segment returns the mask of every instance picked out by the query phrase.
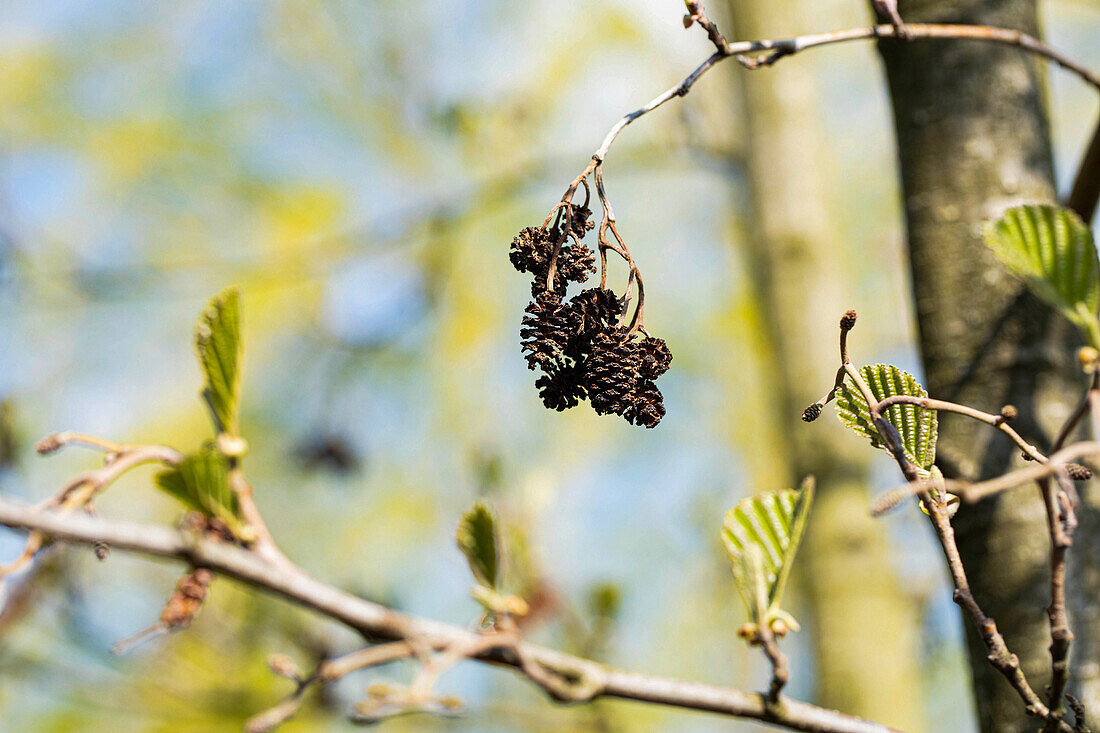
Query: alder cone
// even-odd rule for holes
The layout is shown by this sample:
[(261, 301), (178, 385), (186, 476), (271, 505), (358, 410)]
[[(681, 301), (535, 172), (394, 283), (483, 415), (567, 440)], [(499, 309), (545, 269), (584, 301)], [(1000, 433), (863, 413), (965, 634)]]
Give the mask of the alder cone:
[[(569, 230), (579, 238), (584, 237), (587, 232), (595, 228), (595, 223), (591, 220), (592, 212), (587, 206), (572, 204), (568, 205), (571, 216)], [(560, 234), (565, 228), (565, 221), (566, 217), (563, 211), (561, 222), (555, 231)]]
[(618, 328), (600, 333), (593, 338), (591, 352), (584, 363), (585, 373), (585, 385), (592, 408), (599, 414), (623, 414), (634, 405), (634, 390), (640, 359), (636, 342), (628, 336), (625, 328)]
[(614, 291), (597, 288), (583, 290), (569, 301), (569, 312), (573, 334), (567, 346), (566, 353), (572, 358), (579, 361), (591, 350), (592, 340), (597, 334), (611, 329), (613, 324), (621, 314), (623, 309), (623, 302), (615, 296)]
[(544, 274), (549, 265), (549, 257), (552, 252), (552, 245), (548, 233), (537, 227), (527, 227), (520, 231), (513, 240), (509, 252), (509, 259), (516, 270), (522, 273), (527, 272), (534, 274), (541, 272)]
[(654, 380), (667, 371), (673, 358), (670, 350), (663, 339), (648, 336), (639, 343), (639, 351), (641, 358), (641, 365), (639, 371), (642, 377), (647, 380)]
[(539, 396), (546, 408), (561, 411), (575, 407), (582, 400), (586, 398), (586, 391), (582, 383), (582, 373), (577, 365), (568, 365), (561, 362), (549, 364), (544, 370), (544, 374), (535, 383), (535, 387), (539, 389)]
[(666, 410), (663, 400), (663, 394), (653, 381), (644, 378), (636, 384), (631, 407), (624, 413), (624, 417), (633, 425), (642, 425), (648, 429), (655, 427), (666, 414)]
[(522, 320), (520, 333), (521, 341), (521, 350), (525, 355), (529, 369), (543, 368), (547, 369), (558, 360), (559, 355), (565, 348), (571, 334), (571, 326), (567, 308), (562, 306), (560, 294), (549, 292), (543, 292), (538, 294), (525, 310), (526, 314)]
[(596, 272), (595, 255), (591, 248), (581, 242), (574, 242), (567, 246), (563, 244), (562, 248), (559, 254), (556, 268), (566, 280), (579, 283), (587, 281), (588, 276)]

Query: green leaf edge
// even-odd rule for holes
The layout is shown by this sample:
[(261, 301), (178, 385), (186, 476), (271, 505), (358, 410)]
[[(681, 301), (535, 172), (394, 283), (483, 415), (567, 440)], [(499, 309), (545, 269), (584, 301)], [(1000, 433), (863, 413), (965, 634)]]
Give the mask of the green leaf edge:
[[(897, 430), (902, 438), (906, 456), (926, 475), (934, 463), (938, 436), (938, 418), (936, 411), (905, 404), (888, 407), (884, 416)], [(836, 413), (841, 422), (858, 434), (870, 440), (873, 447), (888, 450), (878, 431), (871, 422), (869, 405), (858, 388), (848, 376), (837, 391), (836, 400)], [(861, 367), (860, 374), (878, 401), (890, 396), (903, 394), (916, 397), (928, 397), (927, 392), (913, 375), (894, 365), (885, 363), (877, 363)], [(915, 427), (922, 421), (924, 412), (929, 413), (929, 432), (924, 437), (924, 449), (918, 444), (911, 444), (909, 439)], [(890, 382), (900, 382), (903, 389), (889, 392), (875, 389), (886, 382), (884, 376), (888, 371), (891, 376)], [(906, 414), (913, 414), (914, 426), (906, 426)], [(920, 435), (912, 435), (916, 440)]]
[(237, 435), (242, 353), (242, 344), (240, 336), (240, 319), (239, 290), (233, 286), (220, 292), (211, 299), (199, 317), (195, 331), (195, 344), (205, 381), (202, 396), (208, 407), (217, 432)]
[(456, 543), (464, 555), (477, 583), (497, 590), (500, 577), (500, 543), (498, 525), (495, 515), (484, 503), (479, 502), (464, 513), (456, 531)]
[(186, 455), (179, 465), (156, 474), (153, 479), (158, 488), (179, 501), (190, 509), (222, 520), (234, 535), (243, 539), (247, 534), (246, 525), (241, 516), (236, 494), (231, 489), (228, 482), (228, 460), (210, 443), (205, 443), (198, 453)]
[[(1027, 204), (1007, 209), (999, 218), (984, 222), (983, 238), (989, 248), (1008, 270), (1023, 281), (1035, 295), (1059, 311), (1078, 328), (1090, 346), (1100, 349), (1100, 320), (1097, 315), (1100, 305), (1100, 264), (1091, 232), (1087, 225), (1072, 209), (1046, 204)], [(1065, 260), (1067, 247), (1082, 250), (1083, 260), (1071, 263)], [(1053, 246), (1044, 246), (1040, 227), (1053, 236)], [(1061, 281), (1057, 279), (1057, 270), (1073, 273)], [(1027, 245), (1029, 241), (1037, 245), (1034, 250)], [(1053, 254), (1052, 259), (1043, 256)]]
[[(722, 540), (732, 563), (732, 569), (737, 587), (751, 619), (755, 623), (764, 623), (778, 611), (796, 553), (803, 537), (815, 491), (814, 479), (808, 476), (797, 489), (760, 493), (742, 500), (726, 513), (722, 529)], [(735, 526), (752, 530), (751, 539), (759, 539), (759, 534), (749, 518), (748, 511), (756, 515), (773, 546), (769, 548), (758, 542), (744, 544), (731, 528)], [(786, 548), (781, 547), (782, 543), (772, 522), (773, 514), (766, 504), (776, 504), (790, 516), (789, 524), (783, 529), (786, 536)], [(775, 580), (769, 583), (767, 562), (774, 564)], [(784, 516), (775, 516), (781, 523)]]

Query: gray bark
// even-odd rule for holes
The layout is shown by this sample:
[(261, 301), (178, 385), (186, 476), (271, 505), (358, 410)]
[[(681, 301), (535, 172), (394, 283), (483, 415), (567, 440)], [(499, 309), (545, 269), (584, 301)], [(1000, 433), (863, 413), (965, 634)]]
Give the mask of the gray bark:
[[(1024, 436), (1043, 447), (1084, 390), (1084, 378), (1073, 362), (1077, 338), (1068, 325), (1035, 300), (997, 264), (981, 241), (979, 225), (1012, 204), (1054, 200), (1050, 130), (1044, 102), (1043, 69), (1021, 50), (976, 42), (930, 41), (908, 44), (886, 39), (881, 42), (894, 109), (916, 312), (927, 387), (932, 395), (995, 411), (1009, 402), (1021, 410), (1017, 426)], [(1034, 687), (1041, 695), (1050, 677), (1049, 634), (1044, 608), (1049, 600), (1049, 545), (1038, 491), (1029, 486), (959, 512), (956, 520), (960, 549), (977, 600), (998, 625)], [(1085, 491), (1086, 507), (1070, 561), (1071, 619), (1077, 638), (1073, 649), (1071, 691), (1082, 697), (1094, 715), (1099, 714), (1096, 598), (1100, 592), (1097, 564), (1098, 496)], [(1010, 443), (981, 425), (952, 416), (941, 416), (939, 461), (946, 475), (978, 478), (1003, 473), (1019, 458)], [(1035, 0), (901, 0), (900, 13), (909, 22), (975, 23), (1008, 27), (1039, 35)], [(975, 695), (982, 731), (1028, 731), (1036, 727), (1025, 718), (1019, 698), (985, 660), (985, 650), (974, 630), (967, 628)]]

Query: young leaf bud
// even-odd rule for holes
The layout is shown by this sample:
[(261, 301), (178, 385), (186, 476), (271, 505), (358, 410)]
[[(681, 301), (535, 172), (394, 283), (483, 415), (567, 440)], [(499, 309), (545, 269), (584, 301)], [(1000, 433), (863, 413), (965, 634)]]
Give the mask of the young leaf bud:
[(842, 331), (849, 331), (853, 329), (856, 323), (857, 315), (855, 310), (848, 310), (842, 317), (840, 321), (840, 327)]
[(267, 658), (267, 667), (274, 673), (282, 677), (297, 681), (302, 679), (301, 671), (292, 659), (285, 655), (279, 654), (273, 654)]

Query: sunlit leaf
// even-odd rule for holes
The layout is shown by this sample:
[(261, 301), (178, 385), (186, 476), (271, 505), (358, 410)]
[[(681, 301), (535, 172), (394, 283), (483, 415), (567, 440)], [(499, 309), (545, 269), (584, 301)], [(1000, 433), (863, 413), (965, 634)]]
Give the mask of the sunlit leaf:
[[(889, 406), (882, 415), (898, 431), (907, 458), (923, 472), (927, 473), (934, 463), (938, 427), (937, 412), (908, 404)], [(843, 423), (859, 434), (869, 439), (874, 447), (887, 450), (885, 442), (872, 422), (869, 405), (860, 390), (848, 377), (837, 392), (836, 405), (838, 416)], [(899, 395), (927, 397), (927, 393), (912, 375), (892, 365), (886, 364), (865, 365), (859, 372), (877, 401)]]
[(1100, 349), (1100, 321), (1096, 318), (1100, 305), (1100, 268), (1091, 232), (1074, 211), (1050, 205), (1026, 205), (1009, 209), (998, 220), (985, 223), (984, 234), (986, 243), (1011, 272), (1025, 281), (1034, 293), (1062, 313), (1079, 328), (1092, 346)]
[(236, 289), (231, 288), (223, 291), (213, 298), (201, 315), (196, 328), (196, 344), (199, 358), (205, 377), (203, 396), (208, 405), (218, 432), (236, 434), (239, 398), (241, 344), (240, 337), (239, 296)]
[(788, 490), (761, 493), (743, 500), (727, 512), (722, 532), (723, 541), (732, 562), (734, 577), (751, 619), (756, 623), (767, 622), (759, 615), (778, 609), (794, 558), (804, 532), (814, 494), (813, 478), (807, 478), (798, 490)]
[(190, 509), (221, 520), (238, 536), (242, 536), (244, 524), (240, 516), (237, 498), (229, 485), (227, 459), (208, 442), (198, 453), (187, 456), (177, 467), (158, 473), (155, 477), (156, 486), (180, 501)]
[(496, 588), (499, 580), (499, 542), (496, 518), (484, 504), (478, 503), (464, 514), (458, 528), (456, 538), (458, 546), (464, 554), (474, 576), (478, 583), (491, 588)]

